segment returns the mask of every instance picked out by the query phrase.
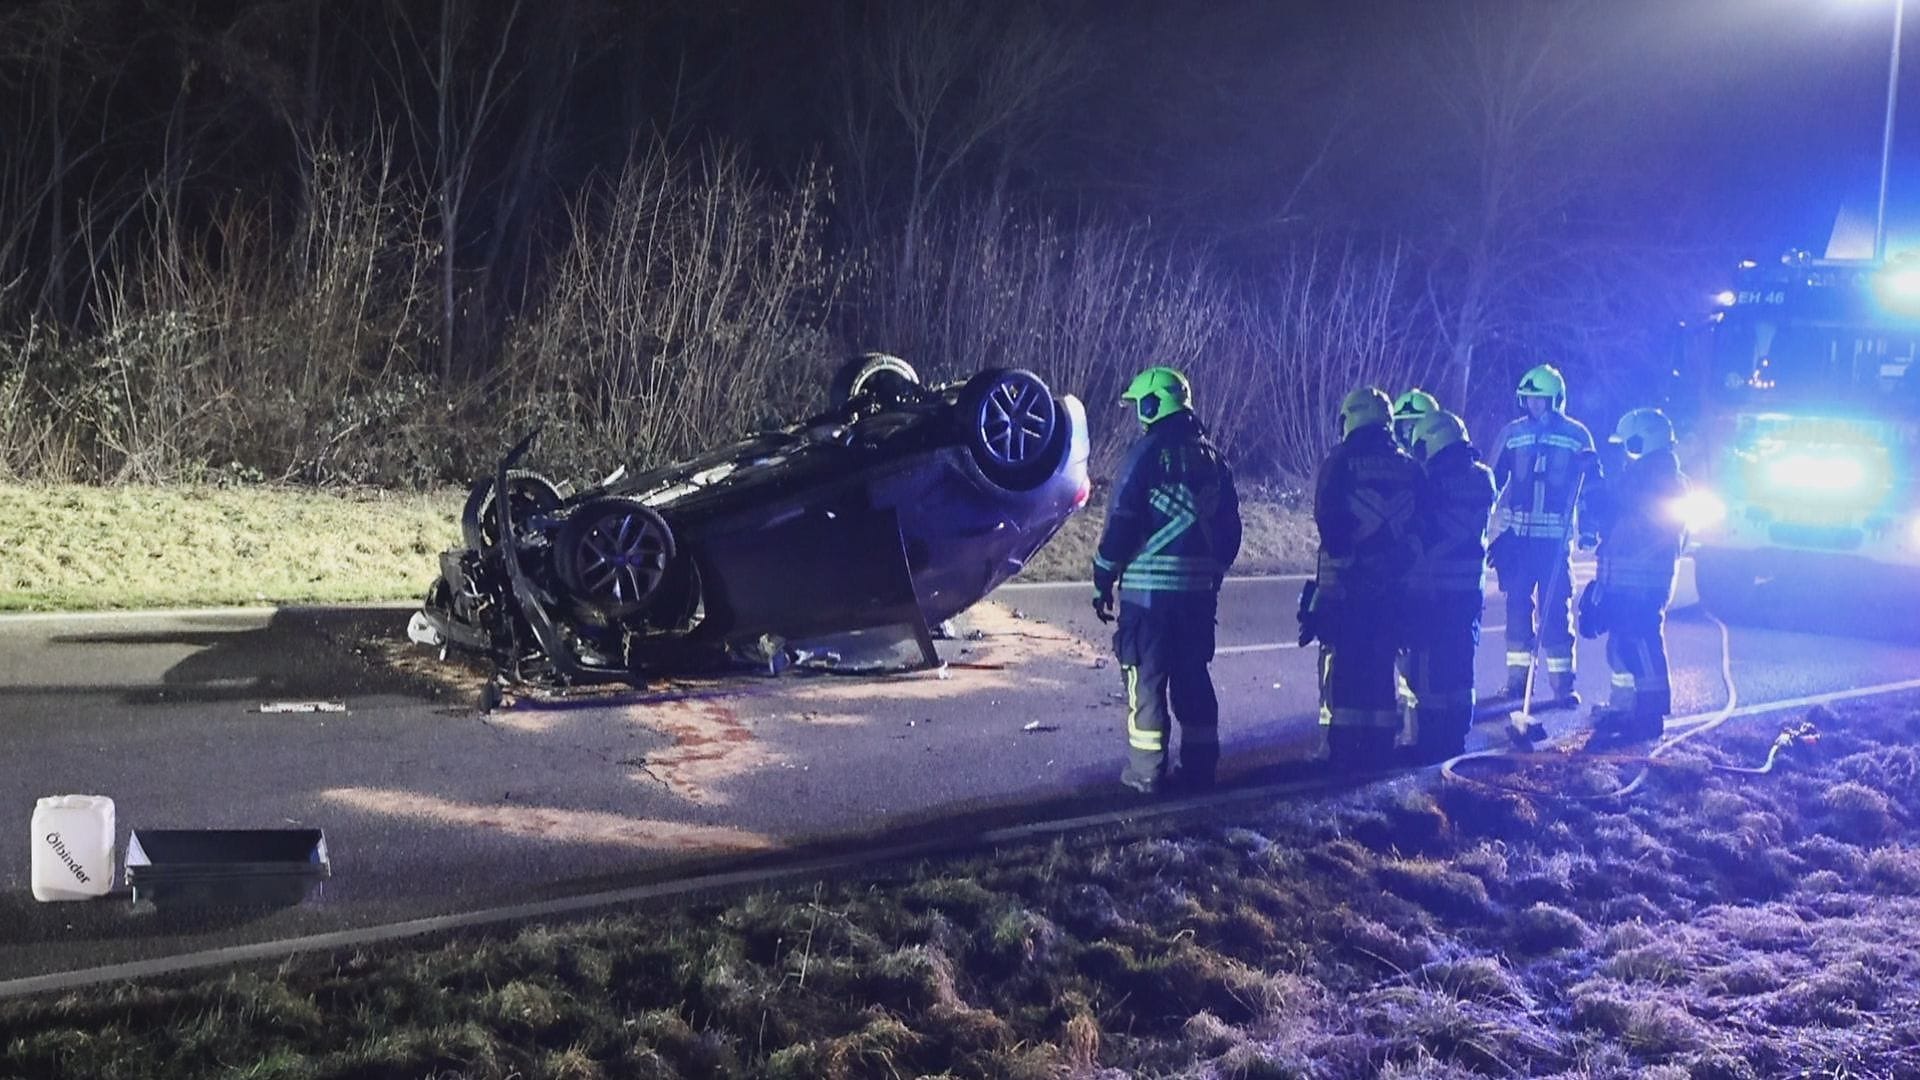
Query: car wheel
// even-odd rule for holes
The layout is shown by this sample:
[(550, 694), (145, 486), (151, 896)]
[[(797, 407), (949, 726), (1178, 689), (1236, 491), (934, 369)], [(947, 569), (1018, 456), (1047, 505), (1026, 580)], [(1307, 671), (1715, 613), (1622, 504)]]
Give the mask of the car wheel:
[(1053, 473), (1066, 449), (1066, 425), (1053, 395), (1039, 376), (1021, 369), (986, 369), (967, 381), (956, 400), (955, 414), (972, 457), (990, 481), (1017, 491), (1035, 487)]
[(596, 498), (577, 508), (562, 525), (555, 542), (555, 572), (572, 599), (609, 619), (619, 619), (643, 610), (659, 588), (677, 551), (668, 523), (654, 510), (637, 500), (623, 497)]
[[(496, 540), (497, 524), (495, 519), (493, 493), (494, 479), (489, 477), (476, 482), (471, 489), (461, 517), (463, 538), (470, 550), (482, 550), (492, 546)], [(562, 498), (555, 484), (540, 474), (526, 470), (509, 470), (507, 477), (511, 511), (517, 521), (528, 515), (549, 512), (561, 503)]]
[(915, 369), (903, 359), (882, 353), (868, 353), (851, 358), (840, 366), (829, 386), (829, 401), (832, 408), (839, 410), (863, 395), (897, 399), (904, 396), (921, 381)]

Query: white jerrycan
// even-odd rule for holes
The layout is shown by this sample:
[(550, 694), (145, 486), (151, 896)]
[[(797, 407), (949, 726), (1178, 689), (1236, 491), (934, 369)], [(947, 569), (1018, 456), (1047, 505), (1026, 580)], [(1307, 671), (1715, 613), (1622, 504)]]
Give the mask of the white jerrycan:
[(31, 822), (32, 844), (31, 874), (32, 894), (37, 901), (83, 900), (106, 895), (111, 890), (114, 877), (115, 812), (112, 799), (104, 796), (70, 795), (40, 798), (36, 805)]

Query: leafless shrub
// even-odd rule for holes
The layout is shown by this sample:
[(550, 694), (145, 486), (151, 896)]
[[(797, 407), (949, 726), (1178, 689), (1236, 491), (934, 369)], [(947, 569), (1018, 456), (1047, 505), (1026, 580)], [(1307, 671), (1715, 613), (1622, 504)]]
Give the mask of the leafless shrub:
[(1412, 386), (1430, 383), (1435, 372), (1433, 351), (1423, 347), (1402, 283), (1401, 253), (1393, 249), (1369, 251), (1350, 244), (1337, 247), (1308, 242), (1289, 256), (1277, 277), (1260, 288), (1248, 342), (1264, 375), (1258, 385), (1261, 437), (1252, 449), (1275, 473), (1297, 477), (1312, 477), (1320, 459), (1339, 437), (1337, 418), (1341, 399), (1358, 386), (1378, 386), (1392, 397)]
[(417, 314), (428, 301), (420, 212), (390, 170), (382, 147), (372, 144), (351, 151), (323, 149), (310, 160), (311, 209), (291, 247), (273, 235), (263, 211), (232, 203), (203, 231), (190, 230), (179, 213), (177, 194), (159, 186), (149, 193), (150, 240), (93, 289), (90, 336), (75, 337), (48, 355), (47, 339), (29, 336), (25, 348), (43, 352), (26, 380), (0, 378), (0, 390), (35, 403), (36, 430), (7, 429), (1, 447), (16, 471), (52, 479), (162, 482), (201, 479), (237, 462), (252, 478), (317, 482), (425, 482), (439, 470), (438, 402), (418, 373)]
[(737, 155), (720, 149), (696, 159), (655, 146), (635, 152), (620, 175), (582, 199), (574, 212), (571, 246), (543, 303), (512, 339), (491, 390), (516, 430), (537, 422), (549, 425), (545, 457), (576, 467), (602, 467), (609, 448), (643, 464), (667, 461), (815, 405), (822, 374), (835, 351), (816, 328), (835, 288), (819, 237), (825, 180), (814, 176), (789, 193), (778, 193), (754, 177)]
[(1230, 446), (1246, 420), (1241, 410), (1248, 371), (1233, 362), (1235, 312), (1227, 290), (1197, 261), (1179, 262), (1149, 247), (1143, 230), (1092, 224), (1070, 229), (1045, 216), (990, 207), (950, 212), (925, 225), (919, 257), (903, 262), (890, 258), (891, 241), (863, 253), (857, 264), (857, 283), (844, 319), (846, 336), (861, 346), (895, 350), (935, 376), (956, 377), (986, 366), (1021, 367), (1037, 372), (1059, 391), (1078, 395), (1088, 403), (1095, 442), (1095, 469), (1105, 473), (1133, 431), (1133, 421), (1114, 406), (1127, 379), (1146, 366), (1165, 363), (1185, 370), (1195, 379), (1198, 411)]

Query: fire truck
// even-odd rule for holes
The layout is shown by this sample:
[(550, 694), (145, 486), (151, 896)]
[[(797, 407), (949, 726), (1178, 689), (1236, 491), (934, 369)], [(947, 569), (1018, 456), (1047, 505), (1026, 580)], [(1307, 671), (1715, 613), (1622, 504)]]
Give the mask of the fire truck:
[(1683, 387), (1672, 399), (1692, 406), (1682, 449), (1696, 486), (1680, 511), (1691, 531), (1699, 596), (1709, 607), (1728, 612), (1749, 611), (1772, 592), (1816, 590), (1838, 598), (1859, 587), (1920, 595), (1920, 368), (1920, 258), (1874, 260), (1823, 259), (1796, 250), (1772, 262), (1743, 261), (1675, 372)]

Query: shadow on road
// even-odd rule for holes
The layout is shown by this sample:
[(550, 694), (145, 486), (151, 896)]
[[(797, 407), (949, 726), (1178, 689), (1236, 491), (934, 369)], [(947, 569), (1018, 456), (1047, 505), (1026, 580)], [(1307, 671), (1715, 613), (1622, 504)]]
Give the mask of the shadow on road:
[(275, 612), (264, 625), (237, 627), (230, 616), (188, 616), (175, 628), (148, 632), (109, 631), (69, 633), (49, 639), (52, 646), (90, 650), (99, 664), (114, 665), (112, 647), (194, 650), (165, 669), (156, 684), (127, 688), (123, 699), (141, 705), (163, 700), (218, 702), (263, 698), (337, 700), (347, 695), (389, 694), (430, 699), (444, 695), (446, 683), (390, 662), (380, 644), (404, 642), (408, 610), (382, 609), (287, 608)]

